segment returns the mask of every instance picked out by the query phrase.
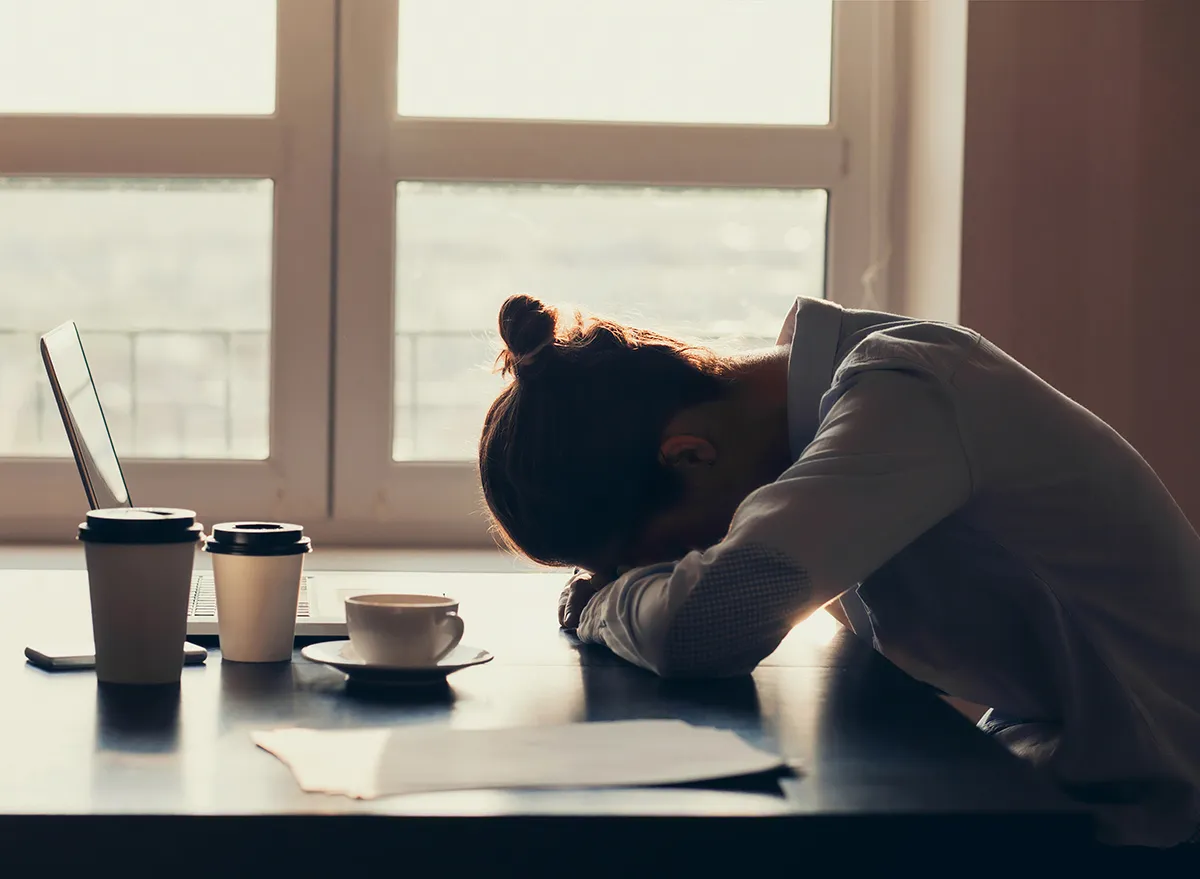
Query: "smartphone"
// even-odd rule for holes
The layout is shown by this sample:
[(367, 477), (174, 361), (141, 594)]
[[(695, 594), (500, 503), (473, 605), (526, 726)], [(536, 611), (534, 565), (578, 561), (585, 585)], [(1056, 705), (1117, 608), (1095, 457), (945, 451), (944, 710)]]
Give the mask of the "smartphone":
[[(89, 645), (75, 645), (76, 649), (57, 644), (55, 650), (42, 650), (31, 647), (25, 647), (25, 655), (28, 661), (36, 667), (51, 671), (90, 669), (95, 667), (94, 647)], [(184, 665), (202, 664), (207, 659), (207, 651), (204, 647), (185, 641), (184, 648)]]

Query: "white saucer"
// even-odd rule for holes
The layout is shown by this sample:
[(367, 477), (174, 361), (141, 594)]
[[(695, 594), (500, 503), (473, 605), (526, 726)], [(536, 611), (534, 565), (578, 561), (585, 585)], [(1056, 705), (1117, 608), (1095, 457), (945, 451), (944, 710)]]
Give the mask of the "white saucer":
[(352, 681), (375, 684), (429, 684), (442, 681), (450, 674), (461, 669), (490, 662), (494, 657), (490, 652), (461, 643), (435, 664), (429, 666), (397, 668), (369, 663), (358, 656), (349, 640), (314, 643), (304, 647), (300, 653), (308, 660), (330, 666), (348, 675)]

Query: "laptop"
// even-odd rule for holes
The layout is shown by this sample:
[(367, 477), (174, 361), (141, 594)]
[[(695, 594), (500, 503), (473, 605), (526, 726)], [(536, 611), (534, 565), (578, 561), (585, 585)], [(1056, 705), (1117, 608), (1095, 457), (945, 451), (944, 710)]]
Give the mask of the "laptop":
[[(67, 322), (42, 336), (40, 342), (41, 355), (91, 509), (134, 506), (75, 322)], [(447, 576), (418, 572), (323, 572), (318, 576), (308, 573), (302, 578), (297, 612), (296, 637), (346, 638), (344, 604), (346, 597), (371, 592), (431, 592), (430, 578), (443, 579)], [(218, 634), (214, 581), (210, 572), (196, 571), (191, 588), (187, 632), (189, 636), (214, 636)]]

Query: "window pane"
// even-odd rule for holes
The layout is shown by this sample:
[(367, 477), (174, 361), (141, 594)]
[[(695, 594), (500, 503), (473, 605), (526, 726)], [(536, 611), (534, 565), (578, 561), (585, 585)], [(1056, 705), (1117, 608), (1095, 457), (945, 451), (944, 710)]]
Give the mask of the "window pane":
[(725, 348), (772, 345), (795, 296), (823, 297), (827, 195), (823, 190), (676, 189), (604, 186), (442, 184), (407, 182), (398, 186), (394, 459), (459, 459), (473, 457), (486, 408), (503, 384), (490, 370), (499, 346), (495, 331), (498, 307), (510, 294), (527, 291), (557, 305), (572, 306)]
[(0, 0), (0, 113), (169, 114), (271, 114), (275, 109), (276, 0)]
[(70, 318), (78, 324), (117, 449), (121, 457), (262, 459), (268, 454), (269, 358), (274, 185), (268, 180), (113, 180), (0, 178), (0, 408), (8, 417), (0, 426), (0, 456), (70, 455), (38, 351), (37, 336)]
[(712, 123), (825, 125), (829, 120), (833, 0), (607, 0), (591, 3), (557, 0), (400, 0), (398, 84), (398, 111), (403, 115), (419, 116)]

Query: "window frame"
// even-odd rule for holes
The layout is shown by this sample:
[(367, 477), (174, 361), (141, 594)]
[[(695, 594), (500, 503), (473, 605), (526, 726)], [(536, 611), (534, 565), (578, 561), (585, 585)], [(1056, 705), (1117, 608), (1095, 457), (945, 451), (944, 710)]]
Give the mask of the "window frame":
[[(277, 4), (275, 113), (266, 116), (0, 114), (0, 176), (63, 177), (188, 177), (271, 178), (274, 182), (271, 309), (269, 453), (265, 460), (182, 460), (122, 459), (123, 469), (135, 503), (194, 507), (206, 523), (250, 517), (307, 521), (325, 520), (330, 509), (329, 446), (334, 133), (337, 0), (279, 0)], [(0, 458), (0, 532), (7, 541), (61, 539), (72, 533), (88, 504), (71, 458)]]
[[(491, 544), (474, 462), (393, 462), (395, 198), (400, 180), (619, 184), (679, 186), (821, 188), (829, 191), (826, 296), (850, 308), (887, 308), (888, 202), (895, 12), (887, 0), (834, 1), (830, 123), (820, 126), (613, 123), (400, 117), (396, 108), (398, 2), (342, 0), (340, 24), (339, 141), (335, 318), (332, 515), (345, 533), (387, 533), (392, 543), (452, 546)], [(737, 160), (753, 154), (754, 163)]]

